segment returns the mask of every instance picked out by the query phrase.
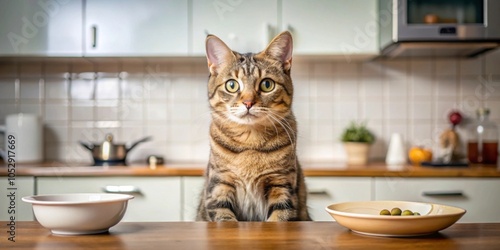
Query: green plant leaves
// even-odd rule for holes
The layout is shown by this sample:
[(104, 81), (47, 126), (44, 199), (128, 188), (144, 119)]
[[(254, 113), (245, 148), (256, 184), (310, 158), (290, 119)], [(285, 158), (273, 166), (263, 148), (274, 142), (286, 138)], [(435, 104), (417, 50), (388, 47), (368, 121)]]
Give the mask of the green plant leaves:
[(341, 140), (344, 142), (362, 142), (371, 144), (375, 141), (375, 137), (373, 133), (367, 128), (365, 123), (359, 123), (351, 122), (351, 123), (344, 131), (342, 135)]

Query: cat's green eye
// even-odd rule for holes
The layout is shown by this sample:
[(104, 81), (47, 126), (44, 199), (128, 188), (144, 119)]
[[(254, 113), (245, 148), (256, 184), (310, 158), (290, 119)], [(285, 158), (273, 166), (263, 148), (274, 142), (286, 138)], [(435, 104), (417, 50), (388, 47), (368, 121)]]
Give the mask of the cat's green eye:
[(228, 92), (232, 93), (236, 93), (239, 89), (239, 83), (235, 80), (232, 79), (227, 81), (225, 87)]
[(273, 80), (269, 79), (265, 79), (261, 81), (260, 85), (260, 89), (264, 92), (269, 92), (273, 90), (274, 90), (275, 86), (275, 82)]

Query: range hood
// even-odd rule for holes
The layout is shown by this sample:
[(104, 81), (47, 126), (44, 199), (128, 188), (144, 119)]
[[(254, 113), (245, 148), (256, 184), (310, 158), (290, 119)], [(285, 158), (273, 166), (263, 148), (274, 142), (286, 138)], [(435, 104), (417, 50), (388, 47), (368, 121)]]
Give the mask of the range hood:
[(489, 51), (496, 49), (500, 47), (500, 43), (487, 41), (481, 42), (457, 42), (445, 41), (423, 42), (416, 41), (414, 42), (397, 42), (389, 44), (382, 49), (381, 53), (383, 57), (390, 58), (413, 57), (444, 57), (467, 58), (475, 57)]
[(379, 5), (379, 15), (380, 47), (382, 57), (390, 58), (409, 57), (475, 57), (489, 51), (500, 48), (500, 16), (497, 12), (500, 8), (500, 0), (472, 0), (450, 1), (420, 0), (380, 0)]

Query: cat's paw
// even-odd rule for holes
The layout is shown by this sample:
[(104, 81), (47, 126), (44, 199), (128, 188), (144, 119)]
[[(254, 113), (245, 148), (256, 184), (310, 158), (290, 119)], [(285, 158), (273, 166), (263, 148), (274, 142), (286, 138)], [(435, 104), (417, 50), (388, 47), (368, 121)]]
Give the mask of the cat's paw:
[(280, 221), (276, 213), (274, 213), (266, 220), (269, 222), (275, 222)]
[(217, 219), (216, 220), (216, 221), (223, 222), (228, 222), (232, 221), (236, 222), (238, 221), (237, 219), (233, 217), (225, 216), (226, 217), (221, 217)]

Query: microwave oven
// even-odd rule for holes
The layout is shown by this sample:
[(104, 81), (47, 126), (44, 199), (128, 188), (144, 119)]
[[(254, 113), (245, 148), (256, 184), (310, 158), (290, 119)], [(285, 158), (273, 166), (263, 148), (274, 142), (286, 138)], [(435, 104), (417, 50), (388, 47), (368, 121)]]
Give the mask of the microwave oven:
[(500, 0), (379, 0), (379, 25), (381, 54), (388, 57), (403, 57), (407, 56), (416, 57), (426, 56), (437, 57), (447, 56), (456, 57), (473, 57), (500, 47)]

